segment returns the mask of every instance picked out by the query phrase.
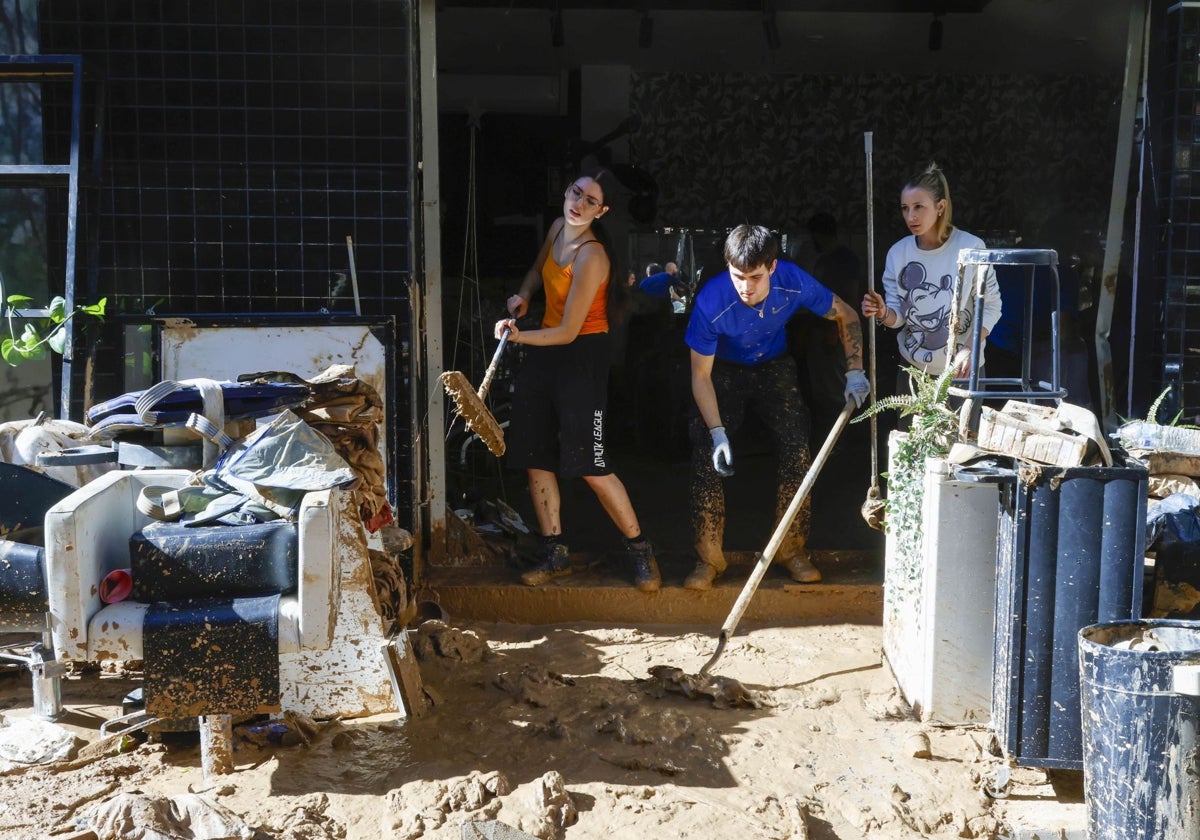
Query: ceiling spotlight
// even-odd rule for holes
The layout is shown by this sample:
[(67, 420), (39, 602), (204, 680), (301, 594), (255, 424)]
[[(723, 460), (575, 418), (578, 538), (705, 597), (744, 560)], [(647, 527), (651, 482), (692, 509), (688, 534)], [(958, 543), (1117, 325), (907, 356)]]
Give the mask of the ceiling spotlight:
[(762, 22), (764, 34), (768, 47), (773, 50), (781, 48), (781, 41), (774, 8), (773, 4), (767, 0), (762, 7)]
[(556, 6), (552, 14), (550, 21), (552, 46), (556, 48), (564, 46), (564, 26), (561, 8)]
[(653, 19), (648, 11), (644, 11), (640, 21), (638, 39), (638, 46), (643, 49), (648, 49), (652, 46), (653, 38), (654, 23)]
[(935, 13), (933, 19), (930, 23), (928, 35), (928, 49), (935, 52), (940, 50), (942, 46), (943, 34), (943, 25), (940, 14)]

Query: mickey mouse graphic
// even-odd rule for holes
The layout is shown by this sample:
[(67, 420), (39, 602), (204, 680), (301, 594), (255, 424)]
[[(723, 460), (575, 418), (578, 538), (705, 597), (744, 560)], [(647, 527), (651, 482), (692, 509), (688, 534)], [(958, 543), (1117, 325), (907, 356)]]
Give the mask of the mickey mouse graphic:
[[(930, 279), (923, 264), (912, 260), (900, 271), (897, 284), (903, 292), (901, 306), (907, 328), (902, 337), (906, 354), (917, 364), (928, 364), (947, 347), (950, 315), (953, 293), (953, 276), (946, 274), (937, 279)], [(972, 319), (969, 310), (963, 310), (960, 314), (959, 326), (960, 334), (969, 331)]]

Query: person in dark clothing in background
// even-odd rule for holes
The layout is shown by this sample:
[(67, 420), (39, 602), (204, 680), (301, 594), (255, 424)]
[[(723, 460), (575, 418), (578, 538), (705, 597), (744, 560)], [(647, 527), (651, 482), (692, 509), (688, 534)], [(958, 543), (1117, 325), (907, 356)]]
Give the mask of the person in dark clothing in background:
[[(819, 440), (831, 426), (844, 404), (846, 362), (836, 323), (820, 317), (808, 317), (803, 319), (797, 343), (807, 390), (811, 396), (815, 435)], [(841, 300), (852, 302), (861, 300), (866, 288), (865, 278), (858, 258), (850, 248), (839, 240), (837, 223), (832, 213), (820, 212), (809, 218), (807, 226), (816, 254), (810, 273)]]
[[(1023, 328), (1026, 306), (1032, 306), (1032, 327), (1030, 385), (1049, 381), (1051, 377), (1053, 340), (1052, 331), (1053, 296), (1051, 270), (1043, 265), (1035, 267), (1032, 302), (1026, 300), (1027, 266), (996, 265), (995, 272), (1003, 305), (1000, 317), (988, 338), (988, 377), (1018, 379), (1022, 376)], [(1055, 220), (1021, 243), (1021, 247), (1056, 249), (1059, 260), (1059, 384), (1067, 390), (1067, 402), (1092, 410), (1095, 405), (1088, 379), (1088, 347), (1079, 329), (1079, 276), (1072, 263), (1075, 239), (1066, 220)]]

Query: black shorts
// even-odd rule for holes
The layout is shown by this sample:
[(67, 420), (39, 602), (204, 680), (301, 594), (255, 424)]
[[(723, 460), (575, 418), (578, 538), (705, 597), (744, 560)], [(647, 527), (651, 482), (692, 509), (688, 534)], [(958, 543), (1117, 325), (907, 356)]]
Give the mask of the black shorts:
[(609, 333), (579, 335), (571, 344), (544, 347), (530, 346), (516, 380), (510, 424), (506, 436), (507, 464), (513, 468), (546, 470), (565, 476), (606, 475), (612, 473), (605, 441), (607, 392), (611, 353)]

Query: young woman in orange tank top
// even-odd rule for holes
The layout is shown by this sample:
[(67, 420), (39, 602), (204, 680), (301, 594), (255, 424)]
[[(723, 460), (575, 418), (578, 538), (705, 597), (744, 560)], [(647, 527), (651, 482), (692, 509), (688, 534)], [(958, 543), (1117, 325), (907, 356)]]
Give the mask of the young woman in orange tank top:
[[(610, 360), (609, 319), (620, 314), (612, 304), (625, 289), (612, 281), (612, 258), (604, 229), (597, 221), (611, 209), (605, 201), (605, 183), (613, 177), (607, 170), (579, 177), (566, 189), (562, 216), (555, 221), (517, 293), (506, 301), (510, 317), (496, 323), (495, 337), (510, 329), (509, 342), (529, 347), (516, 381), (510, 425), (505, 438), (508, 465), (525, 469), (542, 540), (535, 566), (522, 575), (523, 583), (534, 586), (574, 571), (562, 530), (558, 475), (583, 477), (622, 534), (637, 588), (650, 593), (660, 587), (660, 576), (649, 541), (643, 535), (625, 486), (612, 471), (606, 449), (606, 402)], [(546, 311), (539, 329), (520, 330), (516, 320), (527, 313), (531, 296), (540, 284), (546, 297)]]

